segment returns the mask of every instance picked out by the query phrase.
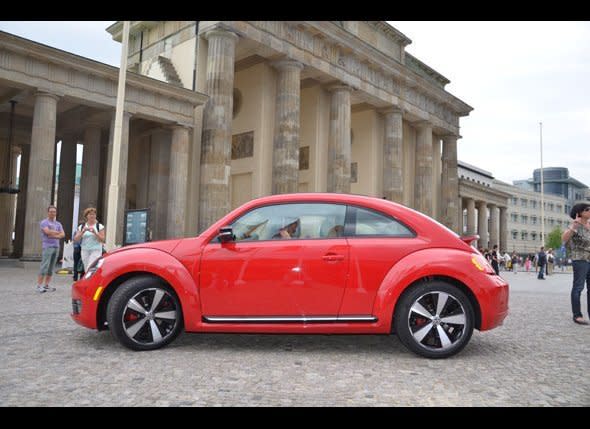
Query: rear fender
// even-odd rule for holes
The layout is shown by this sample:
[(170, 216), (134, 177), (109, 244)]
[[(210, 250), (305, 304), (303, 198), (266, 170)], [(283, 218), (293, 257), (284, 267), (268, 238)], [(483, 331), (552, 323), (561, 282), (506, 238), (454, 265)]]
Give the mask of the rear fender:
[(103, 298), (107, 301), (120, 283), (119, 279), (133, 275), (151, 274), (162, 279), (172, 287), (179, 299), (182, 306), (185, 330), (189, 331), (194, 329), (195, 321), (201, 320), (201, 308), (197, 285), (191, 274), (184, 265), (170, 254), (156, 249), (142, 248), (138, 248), (118, 252), (108, 256), (101, 268), (105, 290), (102, 295), (100, 305), (105, 305)]
[(463, 283), (469, 290), (474, 298), (478, 292), (476, 276), (481, 275), (475, 268), (471, 262), (471, 253), (455, 249), (445, 248), (435, 248), (422, 250), (409, 254), (392, 267), (384, 279), (376, 295), (372, 313), (386, 326), (391, 328), (395, 306), (399, 298), (406, 289), (419, 280), (431, 277), (445, 277)]

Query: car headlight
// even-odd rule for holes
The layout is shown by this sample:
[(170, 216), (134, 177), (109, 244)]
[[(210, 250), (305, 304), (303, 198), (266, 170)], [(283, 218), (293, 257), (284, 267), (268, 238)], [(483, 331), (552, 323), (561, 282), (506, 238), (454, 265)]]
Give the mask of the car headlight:
[(86, 274), (84, 275), (84, 279), (88, 279), (92, 277), (97, 270), (102, 266), (104, 262), (104, 257), (100, 257), (94, 261), (86, 271)]

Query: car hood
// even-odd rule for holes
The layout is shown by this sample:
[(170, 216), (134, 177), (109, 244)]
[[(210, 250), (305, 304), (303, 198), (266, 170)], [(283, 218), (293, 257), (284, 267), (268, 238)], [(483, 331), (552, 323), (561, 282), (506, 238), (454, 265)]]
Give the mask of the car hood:
[(182, 239), (172, 239), (170, 240), (165, 240), (149, 242), (132, 245), (121, 247), (107, 253), (112, 254), (134, 249), (146, 248), (159, 250), (170, 254)]

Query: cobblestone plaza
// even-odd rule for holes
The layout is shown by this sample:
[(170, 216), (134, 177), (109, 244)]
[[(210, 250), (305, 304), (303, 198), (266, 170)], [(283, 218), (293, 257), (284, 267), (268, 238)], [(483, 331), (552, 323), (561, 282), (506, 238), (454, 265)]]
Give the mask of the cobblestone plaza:
[[(481, 406), (590, 406), (590, 380), (587, 376), (587, 364), (590, 351), (590, 327), (572, 324), (570, 304), (571, 273), (556, 273), (541, 283), (533, 273), (501, 273), (511, 283), (510, 312), (503, 326), (485, 333), (475, 332), (468, 346), (457, 356), (444, 360), (425, 360), (406, 350), (395, 336), (184, 334), (168, 347), (152, 352), (133, 352), (122, 347), (106, 332), (99, 333), (76, 325), (69, 317), (71, 276), (55, 276), (57, 291), (40, 295), (35, 292), (36, 264), (28, 264), (27, 268), (0, 267), (0, 406)], [(584, 291), (581, 302), (587, 302)]]

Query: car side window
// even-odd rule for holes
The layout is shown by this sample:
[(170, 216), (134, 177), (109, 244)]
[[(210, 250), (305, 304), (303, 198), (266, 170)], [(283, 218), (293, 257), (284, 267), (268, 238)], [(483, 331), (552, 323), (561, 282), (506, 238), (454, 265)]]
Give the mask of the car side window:
[(399, 237), (415, 237), (413, 231), (399, 221), (387, 215), (371, 210), (356, 207), (352, 208), (352, 215), (350, 220), (352, 223), (349, 236), (376, 236)]
[(293, 203), (264, 206), (252, 210), (234, 221), (232, 227), (236, 242), (245, 241), (293, 239), (313, 239), (339, 237), (343, 236), (346, 206), (338, 204), (312, 203)]

